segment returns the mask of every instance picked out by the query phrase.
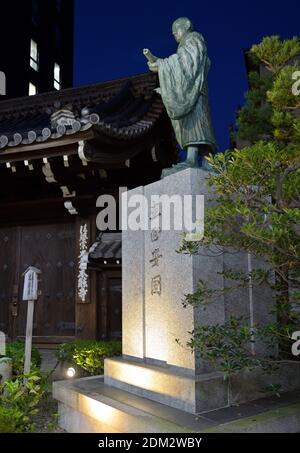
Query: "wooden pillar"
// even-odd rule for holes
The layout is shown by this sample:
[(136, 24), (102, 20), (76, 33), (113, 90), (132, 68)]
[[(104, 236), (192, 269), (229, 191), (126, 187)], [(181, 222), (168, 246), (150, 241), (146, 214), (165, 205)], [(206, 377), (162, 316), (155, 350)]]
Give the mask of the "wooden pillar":
[(26, 332), (25, 352), (24, 369), (24, 374), (30, 372), (31, 361), (32, 345), (33, 322), (34, 311), (35, 301), (33, 300), (29, 300), (28, 303), (27, 311)]

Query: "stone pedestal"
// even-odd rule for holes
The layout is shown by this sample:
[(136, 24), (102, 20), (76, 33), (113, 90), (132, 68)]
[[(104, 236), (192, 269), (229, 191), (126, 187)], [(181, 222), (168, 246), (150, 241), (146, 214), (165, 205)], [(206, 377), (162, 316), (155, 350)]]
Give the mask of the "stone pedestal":
[[(206, 250), (196, 256), (178, 253), (184, 228), (175, 231), (174, 227), (183, 217), (185, 209), (173, 211), (171, 202), (171, 228), (167, 231), (151, 227), (146, 231), (133, 231), (128, 229), (122, 233), (123, 279), (123, 357), (119, 359), (109, 359), (105, 361), (105, 384), (119, 388), (192, 413), (228, 406), (228, 386), (221, 373), (217, 373), (206, 364), (199, 355), (195, 356), (186, 345), (196, 324), (222, 324), (231, 314), (247, 316), (251, 322), (260, 317), (253, 302), (253, 290), (244, 289), (233, 295), (233, 300), (228, 300), (222, 295), (204, 311), (190, 306), (183, 307), (184, 295), (195, 292), (198, 281), (202, 279), (212, 288), (224, 288), (226, 284), (221, 273), (226, 267), (232, 265), (245, 270), (250, 263), (246, 255), (235, 256), (231, 258), (225, 254), (210, 253)], [(153, 200), (153, 196), (167, 196), (172, 197), (188, 195), (204, 195), (205, 207), (211, 203), (212, 195), (209, 191), (206, 180), (209, 174), (201, 169), (187, 169), (144, 187), (140, 187), (123, 194), (123, 211), (138, 195), (144, 195), (148, 202), (150, 219), (161, 218), (165, 214)], [(270, 293), (264, 292), (264, 309), (265, 322), (270, 321), (268, 310), (272, 302)], [(190, 210), (194, 221), (196, 220), (196, 202), (194, 197)], [(262, 308), (257, 304), (257, 310)]]
[[(184, 228), (174, 231), (174, 223), (178, 225), (183, 222), (184, 209), (173, 211), (170, 201), (170, 231), (157, 231), (157, 225), (147, 231), (122, 231), (123, 303), (123, 354), (129, 358), (138, 358), (154, 365), (167, 365), (183, 369), (189, 374), (194, 374), (201, 364), (196, 362), (196, 357), (185, 346), (190, 337), (189, 332), (193, 330), (197, 311), (190, 307), (183, 309), (184, 294), (193, 293), (200, 278), (204, 279), (214, 287), (221, 287), (223, 283), (218, 273), (223, 271), (223, 257), (191, 256), (178, 253)], [(149, 215), (154, 224), (157, 217), (161, 223), (163, 214), (161, 206), (150, 205), (155, 196), (165, 196), (174, 197), (179, 196), (182, 200), (184, 195), (204, 195), (204, 200), (208, 196), (205, 178), (208, 174), (200, 169), (188, 169), (147, 186), (138, 188), (125, 194), (124, 202), (129, 204), (133, 196), (141, 193), (148, 199)], [(216, 322), (224, 322), (224, 302), (217, 301), (203, 316), (203, 322), (210, 323), (212, 319)], [(192, 208), (192, 217), (195, 221), (195, 202)], [(179, 339), (180, 345), (174, 340)]]
[[(124, 230), (122, 242), (123, 252), (123, 357), (105, 360), (104, 383), (102, 376), (54, 383), (53, 396), (59, 401), (60, 426), (70, 432), (172, 433), (177, 432), (203, 432), (207, 429), (212, 430), (224, 416), (228, 421), (228, 411), (236, 413), (234, 418), (247, 417), (246, 412), (252, 417), (227, 427), (230, 432), (274, 430), (287, 432), (287, 415), (295, 421), (300, 407), (285, 409), (283, 414), (279, 414), (278, 410), (259, 416), (257, 410), (261, 411), (259, 402), (248, 403), (268, 395), (266, 387), (280, 382), (283, 393), (299, 387), (300, 366), (284, 364), (277, 372), (266, 376), (259, 369), (234, 376), (228, 382), (221, 373), (214, 370), (199, 355), (195, 356), (186, 345), (190, 338), (195, 325), (223, 323), (233, 315), (247, 319), (250, 326), (263, 322), (273, 322), (271, 313), (273, 304), (272, 293), (268, 287), (252, 288), (251, 286), (222, 295), (204, 311), (190, 306), (184, 308), (182, 303), (185, 294), (194, 292), (200, 278), (213, 288), (224, 289), (229, 284), (220, 273), (227, 269), (248, 271), (264, 265), (246, 254), (215, 253), (202, 249), (200, 255), (190, 256), (177, 253), (183, 230), (155, 231), (151, 228), (146, 231)], [(200, 169), (188, 169), (145, 187), (140, 187), (125, 194), (124, 203), (135, 204), (139, 195), (144, 195), (149, 203), (152, 195), (204, 195), (206, 207), (212, 201), (206, 183), (207, 173)], [(264, 353), (263, 345), (255, 338), (255, 343), (251, 343), (253, 353)], [(148, 217), (160, 216), (161, 212), (154, 206)], [(178, 221), (182, 215), (178, 210), (170, 216)], [(215, 428), (219, 432), (227, 431), (226, 424)], [(269, 407), (269, 402), (261, 400), (262, 404)], [(146, 208), (144, 199), (141, 214)], [(257, 426), (250, 428), (249, 421)], [(227, 407), (239, 403), (239, 407)], [(195, 214), (195, 205), (191, 209)]]

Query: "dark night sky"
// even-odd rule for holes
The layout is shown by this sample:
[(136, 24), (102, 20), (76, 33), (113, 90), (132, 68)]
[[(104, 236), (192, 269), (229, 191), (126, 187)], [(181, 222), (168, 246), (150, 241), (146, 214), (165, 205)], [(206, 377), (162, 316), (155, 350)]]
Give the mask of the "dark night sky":
[(142, 51), (143, 47), (148, 47), (156, 56), (165, 57), (176, 51), (177, 46), (171, 34), (171, 25), (174, 19), (181, 16), (187, 16), (193, 21), (195, 29), (203, 34), (207, 42), (209, 54), (212, 64), (210, 75), (210, 96), (215, 130), (220, 150), (224, 150), (228, 145), (228, 127), (234, 120), (237, 106), (243, 103), (243, 95), (247, 87), (243, 50), (260, 41), (264, 35), (278, 34), (283, 38), (299, 35), (300, 0), (279, 1), (263, 0), (240, 1), (200, 0), (155, 0), (149, 1), (123, 0), (75, 0), (76, 7), (75, 18), (75, 85), (105, 81), (145, 72), (148, 70)]

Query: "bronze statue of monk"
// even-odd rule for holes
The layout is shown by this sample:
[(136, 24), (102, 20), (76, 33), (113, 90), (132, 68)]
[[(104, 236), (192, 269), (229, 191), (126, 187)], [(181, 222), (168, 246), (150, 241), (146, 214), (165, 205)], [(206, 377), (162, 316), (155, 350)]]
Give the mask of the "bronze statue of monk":
[(174, 21), (172, 28), (174, 38), (179, 44), (176, 54), (164, 59), (155, 57), (147, 48), (143, 52), (148, 61), (149, 69), (154, 72), (158, 72), (160, 88), (157, 90), (160, 94), (173, 126), (177, 140), (180, 146), (187, 151), (187, 157), (185, 161), (173, 166), (172, 168), (163, 170), (163, 176), (191, 167), (198, 167), (198, 153), (203, 157), (209, 153), (217, 151), (217, 146), (212, 125), (208, 95), (208, 84), (207, 79), (210, 66), (205, 40), (200, 33), (193, 31), (192, 23), (188, 18), (182, 17)]

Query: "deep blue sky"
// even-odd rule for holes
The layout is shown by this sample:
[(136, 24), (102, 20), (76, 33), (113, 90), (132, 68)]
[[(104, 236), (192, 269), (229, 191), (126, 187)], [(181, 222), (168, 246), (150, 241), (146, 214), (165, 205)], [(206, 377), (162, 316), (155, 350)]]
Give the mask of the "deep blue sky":
[(104, 81), (145, 72), (148, 70), (142, 51), (147, 46), (156, 56), (165, 57), (176, 51), (177, 46), (171, 34), (171, 24), (177, 17), (187, 16), (193, 21), (195, 29), (203, 34), (207, 42), (209, 54), (212, 64), (210, 75), (210, 94), (214, 125), (220, 150), (224, 150), (228, 145), (229, 136), (228, 127), (234, 120), (237, 106), (242, 104), (247, 86), (245, 67), (243, 57), (243, 50), (260, 41), (263, 36), (277, 34), (284, 38), (300, 35), (300, 0), (278, 1), (265, 0), (237, 1), (205, 0), (153, 0), (149, 1), (123, 0), (75, 0), (75, 72), (74, 85), (79, 85)]

